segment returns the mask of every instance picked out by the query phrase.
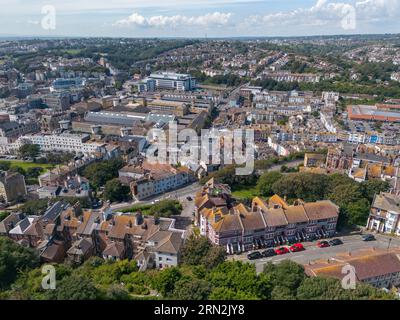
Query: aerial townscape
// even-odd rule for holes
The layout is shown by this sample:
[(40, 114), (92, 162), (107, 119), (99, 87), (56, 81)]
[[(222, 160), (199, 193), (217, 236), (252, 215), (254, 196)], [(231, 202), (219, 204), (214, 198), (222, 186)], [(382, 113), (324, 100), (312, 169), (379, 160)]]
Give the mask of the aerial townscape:
[[(41, 38), (5, 37), (0, 39), (0, 299), (9, 300), (161, 300), (165, 299), (188, 300), (394, 300), (400, 297), (400, 34), (260, 38), (167, 38), (67, 37)], [(251, 148), (251, 157), (243, 161), (227, 159), (222, 151), (229, 149), (229, 134), (240, 129), (253, 134), (251, 140), (240, 140), (240, 151)], [(188, 131), (200, 138), (211, 131), (220, 148), (208, 153), (211, 144), (190, 146), (198, 151), (198, 157), (173, 159), (174, 155), (186, 153)], [(43, 285), (43, 267), (55, 269), (56, 286), (50, 289)], [(159, 143), (174, 140), (173, 127), (179, 137), (175, 144), (162, 150)], [(237, 174), (239, 168), (253, 164), (250, 174)], [(164, 153), (166, 161), (153, 161)]]

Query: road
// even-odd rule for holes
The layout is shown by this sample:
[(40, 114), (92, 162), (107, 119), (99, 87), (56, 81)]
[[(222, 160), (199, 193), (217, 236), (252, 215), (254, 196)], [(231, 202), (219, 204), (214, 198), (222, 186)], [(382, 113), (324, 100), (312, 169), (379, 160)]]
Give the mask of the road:
[[(306, 250), (294, 253), (291, 252), (284, 255), (279, 255), (271, 257), (254, 260), (247, 260), (247, 253), (229, 256), (228, 259), (232, 260), (250, 262), (255, 264), (257, 272), (262, 272), (265, 264), (269, 262), (278, 263), (284, 260), (289, 259), (300, 264), (307, 264), (312, 261), (331, 258), (340, 253), (352, 252), (361, 249), (373, 248), (380, 249), (387, 249), (389, 245), (389, 237), (385, 235), (375, 235), (377, 240), (375, 241), (366, 242), (362, 241), (360, 235), (346, 235), (348, 236), (336, 237), (343, 241), (343, 245), (324, 248), (319, 248), (316, 246), (316, 242), (304, 242), (303, 244)], [(400, 237), (391, 237), (390, 248), (400, 248)]]

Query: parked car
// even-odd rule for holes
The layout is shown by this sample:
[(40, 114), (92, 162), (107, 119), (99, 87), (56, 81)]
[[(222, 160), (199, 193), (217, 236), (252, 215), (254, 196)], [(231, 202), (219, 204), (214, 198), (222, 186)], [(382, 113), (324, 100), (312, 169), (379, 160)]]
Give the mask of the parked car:
[(283, 247), (275, 249), (275, 253), (278, 255), (280, 255), (284, 254), (289, 253), (289, 249), (286, 247)]
[(262, 258), (262, 254), (260, 252), (256, 251), (254, 252), (250, 252), (252, 253), (247, 254), (247, 258), (250, 260), (252, 260)]
[(188, 196), (185, 198), (189, 201), (192, 201), (192, 197)]
[(334, 246), (343, 244), (342, 240), (338, 239), (333, 239), (328, 242), (330, 246)]
[(362, 235), (362, 240), (365, 241), (372, 241), (376, 240), (374, 236), (375, 235), (369, 234), (364, 234), (366, 235)]
[(304, 246), (300, 243), (296, 243), (294, 244), (290, 247), (290, 251), (292, 252), (296, 252), (305, 250)]
[(317, 243), (317, 246), (320, 248), (328, 247), (331, 245), (327, 242), (329, 241), (325, 241), (326, 240), (322, 241), (318, 241)]
[(264, 257), (268, 257), (275, 256), (276, 254), (275, 250), (273, 249), (268, 249), (262, 252), (262, 253)]

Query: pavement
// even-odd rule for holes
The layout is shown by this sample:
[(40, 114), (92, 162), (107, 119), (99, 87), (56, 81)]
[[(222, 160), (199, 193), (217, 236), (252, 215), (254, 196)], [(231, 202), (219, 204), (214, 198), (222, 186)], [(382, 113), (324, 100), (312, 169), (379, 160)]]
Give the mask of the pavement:
[[(372, 241), (366, 242), (361, 240), (361, 234), (356, 234), (354, 235), (348, 235), (335, 237), (342, 240), (343, 244), (341, 245), (322, 248), (317, 247), (316, 242), (304, 242), (302, 243), (305, 248), (304, 251), (292, 253), (292, 252), (283, 255), (279, 255), (271, 257), (254, 260), (248, 260), (247, 257), (248, 252), (238, 255), (234, 255), (228, 256), (228, 260), (232, 260), (255, 263), (257, 272), (262, 272), (265, 264), (269, 262), (276, 263), (289, 259), (300, 264), (307, 264), (312, 261), (320, 259), (327, 259), (335, 256), (339, 253), (356, 251), (361, 249), (374, 248), (379, 249), (396, 248), (400, 248), (400, 237), (391, 237), (386, 235), (374, 234), (377, 241)], [(255, 250), (258, 251), (262, 251), (266, 249)]]

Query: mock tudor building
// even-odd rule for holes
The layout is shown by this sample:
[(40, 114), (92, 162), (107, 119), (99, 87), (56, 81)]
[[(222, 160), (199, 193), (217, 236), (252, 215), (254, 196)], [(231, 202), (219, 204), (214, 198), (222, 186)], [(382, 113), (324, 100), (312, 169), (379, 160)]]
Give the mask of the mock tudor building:
[[(315, 237), (327, 237), (334, 236), (340, 208), (328, 200), (306, 203), (299, 199), (292, 205), (287, 204), (285, 200), (277, 195), (273, 196), (267, 201), (255, 196), (250, 209), (243, 204), (221, 198), (219, 202), (210, 197), (208, 193), (196, 199), (198, 204), (203, 205), (198, 212), (199, 218), (200, 233), (208, 238), (215, 245), (226, 246), (228, 252), (251, 250), (256, 247), (265, 246), (271, 246), (291, 241), (303, 241)], [(205, 207), (203, 203), (210, 203)]]

